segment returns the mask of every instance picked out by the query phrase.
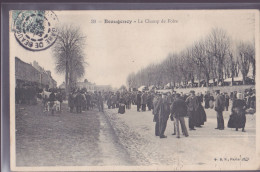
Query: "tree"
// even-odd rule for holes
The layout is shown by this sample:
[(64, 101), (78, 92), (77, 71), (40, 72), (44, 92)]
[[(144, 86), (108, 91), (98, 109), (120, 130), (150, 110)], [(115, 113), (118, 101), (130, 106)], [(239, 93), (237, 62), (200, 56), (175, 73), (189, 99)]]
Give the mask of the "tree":
[(134, 82), (138, 88), (142, 85), (148, 86), (153, 85), (160, 87), (170, 82), (175, 85), (176, 83), (181, 84), (182, 81), (185, 86), (190, 80), (193, 85), (195, 77), (199, 81), (204, 78), (206, 82), (207, 87), (211, 78), (215, 85), (215, 79), (218, 79), (218, 83), (223, 83), (224, 78), (232, 77), (232, 84), (235, 76), (236, 78), (241, 70), (244, 80), (248, 73), (250, 65), (253, 67), (253, 75), (255, 75), (255, 51), (254, 44), (250, 43), (242, 43), (238, 46), (235, 46), (234, 42), (232, 42), (228, 34), (222, 29), (218, 28), (214, 28), (208, 36), (196, 42), (179, 53), (169, 53), (165, 60), (164, 60), (159, 64), (152, 64), (140, 70), (135, 74), (129, 74), (127, 81), (129, 83)]
[(123, 85), (118, 89), (123, 92), (126, 91), (127, 91), (127, 89), (125, 85)]
[(247, 54), (249, 58), (251, 65), (252, 63), (253, 73), (253, 77), (255, 77), (255, 50), (254, 43), (248, 43), (247, 48)]
[(132, 73), (128, 75), (127, 80), (127, 84), (129, 88), (135, 88), (137, 83), (136, 84), (135, 77), (135, 73)]
[(250, 46), (250, 44), (242, 42), (240, 42), (237, 48), (238, 61), (239, 67), (243, 77), (243, 84), (245, 84), (245, 80), (247, 75), (249, 71), (251, 60), (252, 57), (250, 57), (255, 55), (253, 53), (252, 55), (252, 50)]
[(223, 80), (223, 76), (224, 58), (228, 55), (230, 44), (230, 39), (229, 37), (223, 29), (218, 28), (214, 28), (211, 32), (207, 39), (207, 43), (208, 41), (209, 49), (207, 50), (207, 54), (208, 53), (216, 59), (216, 67), (218, 79), (219, 82)]
[(83, 76), (85, 72), (85, 65), (88, 65), (87, 64), (84, 60), (85, 55), (83, 51), (86, 39), (86, 37), (81, 33), (80, 28), (72, 26), (64, 25), (59, 28), (59, 33), (56, 41), (54, 45), (52, 50), (53, 54), (56, 59), (56, 71), (61, 74), (65, 73), (65, 86), (67, 94), (70, 89), (71, 88), (76, 86), (76, 83), (77, 79)]

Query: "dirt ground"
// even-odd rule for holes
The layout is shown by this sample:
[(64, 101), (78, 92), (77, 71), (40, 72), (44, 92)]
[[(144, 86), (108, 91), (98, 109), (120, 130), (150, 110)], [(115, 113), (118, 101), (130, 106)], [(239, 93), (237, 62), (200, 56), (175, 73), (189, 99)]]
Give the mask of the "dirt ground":
[(43, 106), (40, 104), (32, 106), (26, 105), (16, 105), (16, 162), (17, 166), (87, 166), (110, 165), (132, 165), (136, 163), (130, 159), (128, 154), (117, 141), (117, 138), (114, 133), (113, 130), (103, 114), (94, 109), (80, 114), (72, 113), (68, 112), (66, 104), (62, 104), (62, 112), (53, 114), (52, 116), (50, 112), (43, 112)]
[[(256, 126), (255, 115), (247, 115), (246, 132), (237, 131), (226, 127), (225, 130), (214, 130), (217, 124), (216, 113), (213, 109), (206, 109), (207, 121), (203, 127), (199, 128), (195, 131), (189, 131), (189, 137), (184, 137), (182, 134), (180, 139), (178, 139), (172, 135), (174, 129), (173, 126), (173, 122), (169, 119), (165, 133), (167, 137), (165, 140), (155, 136), (153, 116), (151, 111), (141, 112), (136, 112), (136, 106), (132, 106), (132, 109), (126, 110), (126, 114), (118, 114), (116, 109), (107, 109), (106, 113), (117, 134), (120, 141), (133, 159), (136, 159), (140, 166), (155, 166), (155, 168), (159, 166), (171, 166), (171, 170), (191, 170), (193, 166), (201, 168), (201, 170), (210, 169), (218, 170), (222, 169), (247, 169), (253, 166), (251, 165), (256, 163), (255, 155), (256, 149)], [(224, 112), (225, 127), (226, 126), (230, 115), (230, 110)], [(188, 128), (188, 118), (185, 118), (187, 130)], [(243, 158), (248, 161), (241, 160)]]
[[(110, 166), (114, 165), (119, 166), (152, 166), (155, 170), (162, 166), (167, 166), (174, 170), (192, 170), (195, 164), (197, 170), (213, 169), (211, 170), (226, 170), (231, 169), (236, 170), (247, 169), (255, 164), (256, 140), (256, 120), (255, 115), (247, 115), (246, 132), (244, 133), (226, 127), (223, 131), (214, 129), (216, 126), (216, 112), (211, 109), (206, 109), (207, 117), (207, 121), (203, 127), (199, 128), (195, 131), (189, 131), (189, 137), (182, 136), (178, 139), (172, 135), (173, 131), (173, 122), (169, 120), (167, 126), (165, 134), (169, 137), (165, 139), (161, 139), (154, 134), (154, 125), (152, 111), (140, 112), (136, 112), (136, 106), (134, 106), (124, 114), (118, 114), (116, 109), (107, 109), (105, 106), (105, 113), (100, 113), (96, 109), (78, 114), (68, 112), (67, 105), (62, 103), (62, 113), (56, 113), (52, 116), (49, 112), (43, 112), (43, 108), (41, 104), (33, 106), (23, 105), (16, 105), (16, 160), (17, 166)], [(231, 111), (224, 111), (225, 127)], [(187, 128), (189, 119), (185, 118)]]

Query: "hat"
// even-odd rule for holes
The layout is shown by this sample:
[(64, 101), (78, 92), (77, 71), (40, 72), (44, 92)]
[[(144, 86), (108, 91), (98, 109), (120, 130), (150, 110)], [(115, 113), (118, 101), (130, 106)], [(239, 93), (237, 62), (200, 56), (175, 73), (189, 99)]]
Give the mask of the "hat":
[(215, 90), (216, 93), (220, 93), (220, 90)]
[(189, 92), (195, 94), (195, 92), (196, 91), (192, 90)]

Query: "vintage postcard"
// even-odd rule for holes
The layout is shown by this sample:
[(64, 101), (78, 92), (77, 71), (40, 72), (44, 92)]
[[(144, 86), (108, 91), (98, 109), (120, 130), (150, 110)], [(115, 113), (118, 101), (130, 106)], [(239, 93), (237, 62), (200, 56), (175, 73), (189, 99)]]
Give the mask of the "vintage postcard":
[(147, 171), (168, 170), (172, 171), (217, 170), (260, 170), (259, 130), (260, 122), (257, 113), (259, 101), (257, 87), (259, 81), (259, 10), (253, 10), (70, 10), (10, 10), (9, 15), (10, 61), (10, 94), (11, 170), (16, 171)]

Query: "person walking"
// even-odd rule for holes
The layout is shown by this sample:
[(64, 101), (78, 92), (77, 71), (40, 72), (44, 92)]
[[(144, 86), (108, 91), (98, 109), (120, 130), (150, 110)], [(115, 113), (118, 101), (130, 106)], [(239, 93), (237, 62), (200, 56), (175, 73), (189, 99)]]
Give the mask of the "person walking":
[(223, 114), (225, 103), (225, 98), (220, 94), (220, 90), (216, 90), (215, 93), (216, 93), (215, 106), (215, 110), (217, 113), (217, 128), (214, 129), (224, 130), (224, 123)]
[(176, 138), (180, 138), (179, 124), (179, 122), (181, 126), (182, 132), (185, 136), (186, 137), (188, 137), (188, 132), (185, 123), (184, 117), (186, 116), (187, 112), (187, 107), (185, 101), (180, 98), (180, 94), (178, 92), (175, 96), (175, 99), (172, 104), (171, 109), (171, 113), (173, 114), (174, 120), (176, 122), (174, 122), (177, 134)]

